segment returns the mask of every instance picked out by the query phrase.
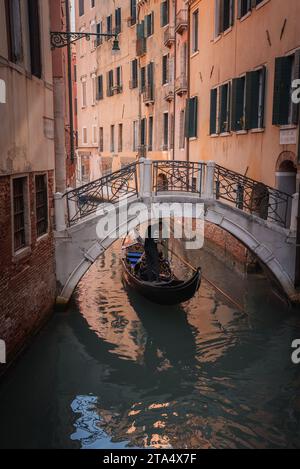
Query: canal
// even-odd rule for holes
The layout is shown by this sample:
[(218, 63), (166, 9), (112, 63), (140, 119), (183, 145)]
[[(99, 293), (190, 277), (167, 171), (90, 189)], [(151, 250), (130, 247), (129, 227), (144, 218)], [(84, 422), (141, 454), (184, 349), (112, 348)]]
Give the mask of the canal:
[(291, 448), (300, 447), (300, 367), (291, 363), (291, 342), (300, 336), (300, 321), (297, 312), (291, 311), (273, 292), (267, 279), (259, 274), (247, 280), (239, 274), (227, 269), (215, 257), (203, 252), (200, 262), (207, 275), (244, 307), (241, 312), (204, 281), (196, 297), (180, 307), (164, 308), (151, 304), (123, 286), (120, 265), (120, 244), (116, 243), (89, 271), (81, 281), (67, 312), (56, 312), (23, 355), (0, 383), (0, 448), (145, 448)]

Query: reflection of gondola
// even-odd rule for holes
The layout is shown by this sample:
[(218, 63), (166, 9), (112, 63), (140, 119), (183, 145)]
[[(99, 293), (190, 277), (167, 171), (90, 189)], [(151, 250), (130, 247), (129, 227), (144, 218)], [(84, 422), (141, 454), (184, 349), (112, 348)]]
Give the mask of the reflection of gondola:
[(129, 286), (151, 301), (164, 305), (172, 305), (181, 303), (191, 299), (199, 289), (201, 282), (201, 269), (199, 268), (189, 280), (185, 281), (179, 280), (171, 273), (164, 278), (158, 281), (152, 282), (143, 279), (137, 272), (136, 266), (137, 260), (143, 255), (143, 246), (137, 243), (136, 245), (125, 248), (125, 254), (122, 260), (123, 272), (124, 279)]

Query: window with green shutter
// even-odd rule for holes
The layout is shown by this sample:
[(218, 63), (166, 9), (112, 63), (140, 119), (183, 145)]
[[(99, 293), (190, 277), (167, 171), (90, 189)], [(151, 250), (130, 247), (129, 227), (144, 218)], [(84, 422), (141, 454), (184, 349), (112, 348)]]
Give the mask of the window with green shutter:
[(213, 135), (217, 133), (217, 104), (218, 90), (219, 89), (215, 88), (211, 90), (210, 105), (210, 135)]
[(187, 138), (196, 138), (197, 136), (198, 122), (198, 96), (190, 98), (191, 99), (187, 100), (186, 111), (186, 129), (185, 133)]
[(291, 96), (292, 74), (292, 70), (293, 66), (294, 56), (289, 56), (275, 58), (275, 74), (274, 85), (273, 108), (273, 125), (286, 125), (290, 123)]
[(169, 22), (169, 0), (166, 0), (161, 3), (161, 25), (162, 27), (166, 26)]
[(229, 83), (222, 85), (220, 88), (220, 111), (219, 118), (220, 124), (219, 129), (220, 127), (220, 133), (225, 133), (229, 132), (230, 128), (230, 83)]
[(232, 84), (232, 88), (231, 111), (231, 131), (242, 131), (245, 127), (245, 116), (244, 118), (245, 110), (245, 77), (241, 77), (239, 78), (233, 79)]

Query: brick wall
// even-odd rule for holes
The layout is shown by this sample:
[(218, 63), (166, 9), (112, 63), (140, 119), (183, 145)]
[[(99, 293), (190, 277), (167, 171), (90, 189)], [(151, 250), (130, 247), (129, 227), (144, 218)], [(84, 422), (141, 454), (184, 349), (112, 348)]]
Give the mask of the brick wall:
[(24, 255), (15, 257), (13, 253), (12, 242), (12, 214), (11, 191), (11, 179), (8, 175), (0, 177), (0, 281), (0, 338), (6, 341), (8, 363), (31, 336), (35, 333), (52, 310), (55, 299), (55, 267), (53, 227), (53, 172), (49, 171), (48, 176), (49, 222), (48, 233), (37, 240), (36, 227), (34, 173), (28, 174), (30, 221), (30, 232), (31, 236), (29, 250)]

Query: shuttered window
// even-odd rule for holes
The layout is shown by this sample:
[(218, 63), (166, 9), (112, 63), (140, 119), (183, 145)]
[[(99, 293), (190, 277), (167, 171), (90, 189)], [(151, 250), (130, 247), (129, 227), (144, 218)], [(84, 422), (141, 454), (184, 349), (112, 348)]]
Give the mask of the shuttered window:
[(135, 89), (133, 88), (137, 88), (138, 84), (138, 64), (137, 59), (135, 59), (131, 61), (131, 79), (130, 88)]
[(199, 34), (199, 12), (197, 9), (194, 13), (193, 11), (192, 20), (192, 52), (194, 53), (198, 51), (199, 49), (199, 38), (198, 40)]
[(210, 134), (212, 135), (217, 133), (217, 105), (218, 89), (216, 88), (211, 90), (210, 103)]
[[(111, 15), (106, 18), (107, 28), (107, 32), (108, 34), (112, 34), (112, 15)], [(109, 37), (107, 37), (106, 40), (109, 40)]]
[(232, 84), (232, 91), (231, 114), (231, 131), (242, 131), (245, 127), (245, 85), (246, 81), (245, 77), (239, 77), (241, 78), (233, 79)]
[(149, 123), (148, 140), (148, 151), (152, 151), (153, 149), (153, 116), (150, 116), (149, 119)]
[(117, 34), (121, 33), (121, 25), (122, 21), (121, 14), (121, 8), (117, 8), (115, 11), (115, 31)]
[(37, 238), (47, 233), (48, 229), (48, 202), (47, 183), (47, 179), (46, 175), (37, 175), (35, 178), (35, 189), (36, 211), (36, 228)]
[(22, 37), (21, 21), (21, 17), (20, 0), (6, 0), (5, 3), (6, 16), (7, 20), (8, 38), (9, 58), (12, 62), (17, 63), (21, 62), (23, 58)]
[(215, 35), (217, 36), (225, 31), (231, 27), (234, 23), (234, 8), (235, 0), (215, 0)]
[(275, 76), (274, 85), (273, 108), (273, 125), (284, 125), (289, 124), (290, 119), (291, 97), (292, 71), (294, 56), (289, 56), (283, 57), (276, 58), (275, 63)]
[(144, 92), (146, 88), (146, 71), (145, 67), (142, 67), (141, 70), (141, 92)]
[(146, 145), (146, 136), (147, 122), (146, 118), (143, 118), (141, 121), (141, 145), (144, 146)]
[(111, 136), (110, 149), (113, 154), (115, 151), (115, 126), (113, 125), (112, 124), (110, 128), (111, 130)]
[(169, 0), (166, 0), (161, 3), (161, 25), (162, 27), (166, 26), (169, 22)]
[(185, 120), (185, 111), (183, 110), (182, 109), (180, 113), (179, 132), (179, 147), (180, 149), (184, 149), (185, 145), (185, 134), (184, 130)]
[(146, 37), (149, 37), (154, 34), (154, 12), (152, 12), (146, 16)]
[[(96, 30), (97, 34), (102, 34), (102, 22), (98, 22), (96, 26)], [(99, 46), (102, 44), (103, 40), (103, 38), (101, 36), (99, 36), (97, 37), (96, 38), (95, 44), (97, 48)]]
[(248, 13), (250, 12), (252, 8), (252, 4), (253, 0), (238, 0), (238, 18), (242, 18), (243, 17)]
[(197, 137), (198, 121), (198, 99), (197, 97), (193, 97), (188, 100), (187, 99), (186, 111), (186, 115), (185, 136), (188, 138), (193, 138)]
[(78, 0), (79, 10), (79, 16), (83, 16), (84, 14), (84, 0)]
[(162, 57), (162, 83), (163, 85), (168, 83), (168, 71), (169, 55), (167, 54)]
[(118, 152), (122, 152), (123, 150), (123, 124), (119, 124), (118, 129)]
[(219, 124), (220, 133), (225, 133), (229, 132), (230, 128), (230, 83), (229, 83), (222, 85), (220, 88), (220, 113), (219, 117), (220, 125)]
[(103, 99), (103, 75), (101, 75), (97, 77), (97, 92), (96, 99), (99, 100)]
[(134, 25), (136, 23), (137, 17), (137, 0), (131, 0), (130, 5), (130, 13), (131, 17), (130, 19), (131, 25)]
[(99, 152), (103, 152), (104, 150), (104, 131), (103, 127), (100, 127), (99, 130)]
[(168, 150), (169, 140), (169, 116), (168, 112), (167, 112), (163, 114), (163, 150)]

